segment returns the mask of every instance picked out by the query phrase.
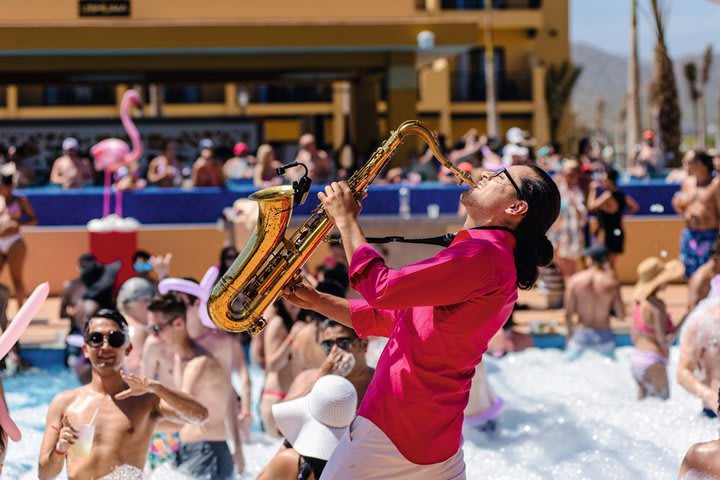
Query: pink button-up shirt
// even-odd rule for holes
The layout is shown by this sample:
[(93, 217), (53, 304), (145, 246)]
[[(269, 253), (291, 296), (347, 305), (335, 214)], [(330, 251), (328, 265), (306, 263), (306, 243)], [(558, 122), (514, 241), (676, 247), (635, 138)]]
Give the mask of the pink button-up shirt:
[(349, 270), (352, 287), (362, 295), (365, 300), (350, 300), (353, 327), (360, 337), (373, 336), (390, 337), (379, 360), (374, 377), (357, 412), (378, 426), (409, 461), (418, 464), (439, 463), (453, 456), (461, 446), (463, 413), (468, 401), (472, 378), (489, 341), (508, 319), (517, 298), (516, 273), (513, 254), (515, 239), (512, 233), (503, 230), (474, 229), (460, 231), (451, 245), (431, 258), (396, 271), (388, 267), (381, 256), (368, 244), (361, 245), (354, 253)]

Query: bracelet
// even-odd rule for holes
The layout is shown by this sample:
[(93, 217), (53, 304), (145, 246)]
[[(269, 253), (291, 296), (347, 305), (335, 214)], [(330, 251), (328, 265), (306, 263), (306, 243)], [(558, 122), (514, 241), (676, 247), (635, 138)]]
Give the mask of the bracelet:
[(53, 450), (56, 455), (61, 456), (66, 456), (67, 452), (63, 452), (58, 449), (59, 443), (58, 441), (55, 446)]

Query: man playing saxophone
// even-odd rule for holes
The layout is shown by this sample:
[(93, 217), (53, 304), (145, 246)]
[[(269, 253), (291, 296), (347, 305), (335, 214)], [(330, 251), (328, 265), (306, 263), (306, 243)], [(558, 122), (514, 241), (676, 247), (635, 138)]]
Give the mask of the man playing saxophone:
[(369, 336), (390, 337), (381, 356), (374, 376), (350, 429), (350, 435), (343, 438), (325, 468), (321, 479), (370, 478), (414, 479), (465, 479), (461, 429), (473, 375), (491, 338), (507, 320), (517, 299), (517, 288), (530, 288), (538, 277), (538, 266), (548, 265), (553, 256), (553, 249), (545, 234), (559, 214), (560, 195), (552, 179), (540, 168), (529, 166), (514, 166), (492, 174), (486, 172), (477, 187), (463, 192), (460, 199), (468, 214), (463, 230), (458, 232), (448, 247), (429, 259), (395, 270), (388, 267), (381, 256), (367, 243), (357, 219), (362, 205), (345, 182), (334, 183), (319, 194), (320, 201), (340, 232), (348, 261), (351, 286), (362, 295), (363, 300), (347, 300), (318, 292), (303, 282), (284, 290), (286, 300), (352, 327), (362, 339)]

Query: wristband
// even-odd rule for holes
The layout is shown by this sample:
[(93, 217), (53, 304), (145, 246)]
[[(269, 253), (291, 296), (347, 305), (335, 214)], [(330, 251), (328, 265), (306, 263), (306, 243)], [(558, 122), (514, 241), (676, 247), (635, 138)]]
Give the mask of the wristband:
[(288, 338), (287, 343), (288, 341), (288, 345), (292, 345), (293, 341), (293, 338), (289, 336), (286, 338)]
[(56, 455), (61, 456), (66, 456), (67, 452), (63, 452), (59, 450), (59, 442), (57, 442), (53, 450)]

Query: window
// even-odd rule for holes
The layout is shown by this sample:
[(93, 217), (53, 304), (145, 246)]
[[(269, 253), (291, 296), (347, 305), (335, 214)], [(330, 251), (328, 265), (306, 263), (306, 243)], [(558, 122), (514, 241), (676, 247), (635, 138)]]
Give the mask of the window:
[(169, 84), (163, 86), (164, 102), (170, 104), (184, 104), (207, 103), (224, 103), (225, 99), (225, 95), (224, 84), (211, 83), (209, 84)]
[(332, 100), (332, 89), (330, 84), (293, 84), (273, 83), (271, 84), (261, 84), (254, 87), (251, 91), (251, 102), (256, 103), (276, 103), (329, 102)]
[(20, 106), (73, 106), (96, 105), (113, 105), (116, 103), (115, 96), (115, 87), (112, 85), (76, 85), (72, 86), (58, 85), (38, 86), (40, 85), (19, 86), (19, 97), (18, 101)]
[[(457, 101), (486, 101), (485, 64), (485, 48), (477, 48), (458, 56), (456, 68), (452, 75), (452, 100)], [(501, 87), (504, 83), (505, 69), (505, 58), (504, 49), (495, 47), (494, 52), (493, 61), (495, 69), (495, 83), (498, 94), (498, 98), (502, 98), (499, 94)]]

